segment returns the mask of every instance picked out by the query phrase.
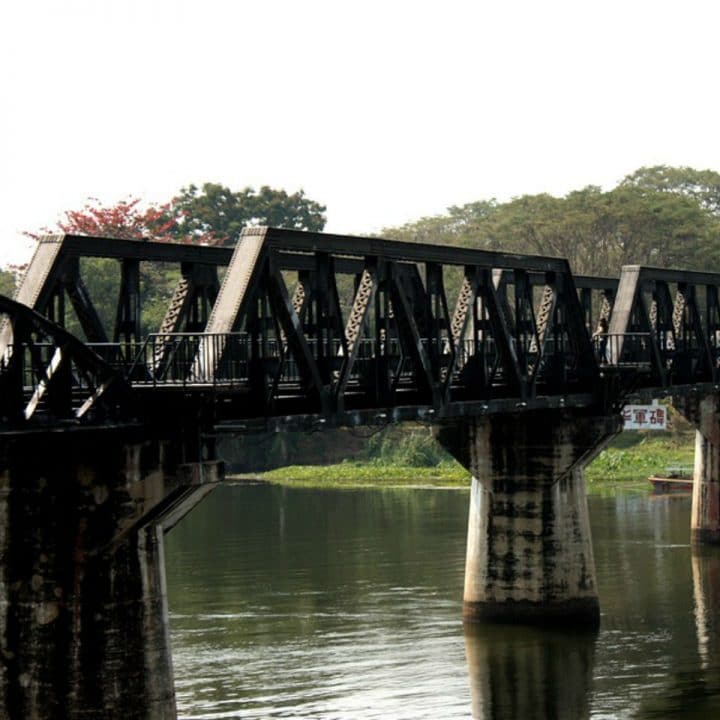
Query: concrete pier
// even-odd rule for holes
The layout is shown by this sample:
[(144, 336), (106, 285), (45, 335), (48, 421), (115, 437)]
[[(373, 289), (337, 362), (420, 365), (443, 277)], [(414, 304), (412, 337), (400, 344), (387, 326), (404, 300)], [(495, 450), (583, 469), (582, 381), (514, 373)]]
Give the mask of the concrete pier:
[(41, 454), (36, 451), (32, 433), (2, 441), (0, 472), (0, 717), (28, 720), (59, 718), (137, 718), (163, 720), (176, 717), (173, 676), (168, 634), (162, 534), (213, 488), (223, 469), (216, 463), (189, 464), (180, 461), (168, 444), (144, 440), (130, 432), (116, 429), (92, 432), (69, 432), (43, 438)]
[(464, 598), (464, 618), (469, 621), (478, 621), (597, 626), (599, 622), (599, 606), (596, 587), (594, 562), (582, 468), (622, 426), (619, 416), (595, 417), (561, 411), (543, 411), (514, 415), (510, 414), (448, 423), (437, 432), (438, 439), (473, 475), (469, 515)]
[(692, 408), (692, 413), (686, 410), (686, 414), (696, 427), (693, 492), (691, 518), (691, 536), (694, 543), (720, 544), (720, 398), (716, 393), (702, 398)]

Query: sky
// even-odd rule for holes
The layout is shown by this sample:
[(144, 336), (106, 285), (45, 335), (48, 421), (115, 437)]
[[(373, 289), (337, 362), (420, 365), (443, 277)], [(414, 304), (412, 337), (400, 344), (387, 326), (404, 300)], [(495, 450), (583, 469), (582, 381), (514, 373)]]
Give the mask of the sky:
[(265, 185), (305, 194), (327, 206), (328, 232), (365, 234), (444, 212), (447, 206), (545, 192), (558, 196), (591, 184), (608, 189), (638, 167), (662, 164), (720, 170), (717, 29), (720, 25), (720, 4), (712, 0), (501, 0), (362, 0), (26, 0), (1, 3), (0, 29), (0, 266), (26, 259), (32, 246), (20, 233), (55, 225), (65, 210), (80, 209), (90, 197), (108, 204), (135, 196), (146, 202), (166, 202), (189, 183), (218, 182), (235, 189)]

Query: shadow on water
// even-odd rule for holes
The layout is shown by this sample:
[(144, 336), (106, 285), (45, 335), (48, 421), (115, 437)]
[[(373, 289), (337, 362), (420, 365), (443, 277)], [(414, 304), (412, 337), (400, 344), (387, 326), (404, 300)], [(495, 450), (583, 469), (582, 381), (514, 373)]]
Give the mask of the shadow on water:
[(478, 625), (465, 623), (465, 646), (472, 701), (472, 718), (480, 720), (573, 720), (589, 717), (589, 702), (594, 665), (596, 633), (571, 633), (520, 626), (500, 626)]

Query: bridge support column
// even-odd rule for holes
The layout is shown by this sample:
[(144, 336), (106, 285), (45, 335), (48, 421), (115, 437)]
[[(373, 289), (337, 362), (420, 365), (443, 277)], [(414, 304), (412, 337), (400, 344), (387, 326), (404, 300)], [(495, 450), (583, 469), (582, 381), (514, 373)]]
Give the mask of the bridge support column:
[(42, 436), (42, 449), (35, 446), (32, 434), (3, 443), (0, 466), (0, 717), (30, 719), (70, 718), (163, 720), (176, 717), (174, 686), (168, 632), (162, 533), (213, 488), (221, 469), (213, 463), (186, 465), (170, 457), (169, 447), (110, 431), (63, 433)]
[(691, 412), (685, 407), (686, 414), (696, 427), (693, 492), (691, 518), (691, 536), (694, 543), (720, 544), (720, 396), (714, 394), (701, 398)]
[(464, 618), (470, 621), (576, 624), (592, 627), (600, 622), (592, 547), (582, 468), (621, 427), (620, 417), (590, 417), (565, 411), (543, 411), (492, 416), (449, 423), (437, 432), (438, 439), (473, 474), (470, 503), (464, 597)]

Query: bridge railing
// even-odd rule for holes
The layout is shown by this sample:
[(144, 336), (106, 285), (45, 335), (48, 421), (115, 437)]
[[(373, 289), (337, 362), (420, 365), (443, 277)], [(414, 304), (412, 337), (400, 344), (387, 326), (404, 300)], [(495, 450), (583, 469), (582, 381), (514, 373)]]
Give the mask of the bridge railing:
[[(252, 338), (247, 332), (232, 333), (157, 333), (149, 335), (143, 344), (93, 343), (89, 347), (135, 386), (196, 386), (208, 385), (235, 388), (249, 385), (259, 378), (272, 379), (279, 385), (292, 386), (302, 384), (302, 374), (294, 355), (283, 338)], [(452, 366), (451, 386), (459, 386), (471, 382), (476, 363), (483, 363), (492, 382), (501, 384), (505, 381), (499, 348), (494, 338), (465, 339), (456, 350), (457, 358), (453, 363), (453, 350), (447, 340), (421, 338), (420, 343), (427, 356), (435, 358), (441, 376), (445, 377)], [(376, 383), (378, 373), (389, 373), (402, 383), (412, 384), (419, 368), (397, 338), (381, 339), (365, 338), (359, 341), (356, 358), (348, 380), (351, 385), (364, 386)], [(510, 346), (516, 361), (530, 367), (551, 366), (556, 380), (572, 376), (575, 356), (570, 348), (563, 348), (561, 341), (548, 337), (542, 354), (531, 342)], [(342, 343), (338, 340), (322, 342), (312, 338), (307, 341), (308, 350), (331, 384), (336, 381), (344, 360)], [(620, 341), (616, 338), (609, 338), (608, 356)], [(639, 339), (633, 338), (632, 342), (637, 345)]]
[[(151, 334), (141, 345), (126, 345), (115, 343), (94, 343), (89, 345), (94, 351), (136, 385), (199, 385), (206, 384), (232, 386), (247, 384), (257, 372), (278, 376), (285, 383), (301, 383), (301, 374), (296, 360), (282, 339), (252, 339), (249, 333), (193, 333)], [(404, 355), (399, 341), (394, 338), (387, 341), (368, 339), (360, 340), (356, 359), (350, 381), (362, 381), (370, 378), (374, 371), (374, 362), (381, 357), (387, 361), (390, 371), (399, 376), (412, 376), (416, 370), (410, 357)], [(343, 344), (338, 340), (321, 344), (315, 339), (308, 339), (308, 349), (315, 360), (324, 362), (331, 375), (339, 372), (343, 359)], [(443, 366), (449, 366), (451, 356), (448, 344), (422, 339), (424, 349), (433, 347)]]
[[(246, 333), (211, 334), (207, 333), (183, 333), (161, 334), (150, 334), (144, 343), (138, 347), (131, 363), (127, 366), (126, 375), (133, 385), (175, 385), (184, 386), (219, 385), (234, 385), (246, 383), (249, 376), (250, 344)], [(217, 363), (221, 363), (222, 372), (217, 372)]]
[[(233, 387), (246, 386), (260, 374), (276, 378), (277, 382), (288, 385), (302, 383), (302, 375), (294, 356), (282, 339), (253, 340), (248, 333), (193, 333), (151, 334), (141, 346), (113, 343), (89, 344), (93, 351), (135, 385), (197, 386), (206, 385)], [(600, 366), (651, 371), (659, 361), (669, 370), (673, 365), (673, 350), (668, 350), (656, 358), (658, 342), (651, 332), (609, 333), (595, 336), (592, 343)], [(384, 370), (401, 379), (412, 380), (417, 369), (396, 338), (386, 341), (366, 338), (360, 341), (350, 383), (372, 383), (382, 360)], [(495, 380), (502, 383), (502, 365), (499, 361), (499, 351), (493, 337), (484, 340), (466, 339), (460, 344), (451, 383), (462, 383), (465, 370), (472, 373), (473, 363), (481, 362), (497, 368)], [(573, 352), (564, 352), (553, 339), (548, 338), (543, 356), (530, 346), (511, 350), (528, 365), (554, 363), (559, 375), (572, 374)], [(309, 339), (308, 347), (313, 358), (324, 365), (330, 378), (336, 377), (343, 362), (343, 349), (340, 340), (320, 344), (314, 339)], [(452, 355), (448, 343), (422, 338), (421, 343), (424, 349), (434, 355), (444, 372), (449, 367)]]
[(608, 333), (597, 335), (592, 339), (598, 362), (602, 365), (608, 366), (634, 368), (640, 370), (646, 370), (651, 368), (653, 363), (653, 337), (651, 333), (643, 332), (634, 333)]

